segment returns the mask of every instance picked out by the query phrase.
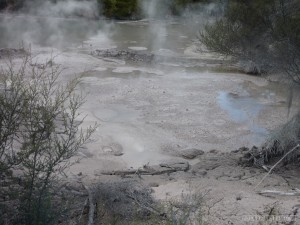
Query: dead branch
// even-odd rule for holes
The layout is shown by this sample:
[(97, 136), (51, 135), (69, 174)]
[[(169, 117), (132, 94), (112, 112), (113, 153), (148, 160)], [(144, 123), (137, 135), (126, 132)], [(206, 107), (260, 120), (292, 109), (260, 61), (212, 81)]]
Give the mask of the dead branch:
[(265, 196), (272, 195), (287, 196), (300, 196), (300, 191), (288, 192), (279, 191), (273, 190), (264, 190), (257, 193), (261, 195), (267, 195)]
[(94, 225), (94, 219), (95, 207), (93, 199), (93, 195), (90, 189), (85, 185), (83, 185), (86, 190), (87, 190), (89, 198), (88, 196), (89, 207), (88, 220), (88, 221), (87, 225)]
[(160, 214), (162, 213), (157, 210), (149, 206), (146, 206), (146, 205), (139, 202), (133, 194), (127, 194), (127, 197), (133, 200), (134, 200), (134, 201), (139, 207), (144, 209), (152, 213), (158, 215), (162, 215)]
[(277, 165), (279, 165), (283, 160), (283, 159), (295, 150), (299, 148), (300, 146), (298, 143), (294, 148), (287, 152), (277, 163), (273, 166), (272, 167), (269, 171), (262, 179), (255, 187), (254, 189), (255, 189), (265, 180), (268, 175), (269, 177), (269, 175)]
[(167, 170), (160, 171), (156, 171), (138, 170), (129, 170), (111, 171), (104, 171), (100, 173), (103, 175), (122, 175), (120, 176), (129, 175), (133, 175), (137, 174), (142, 175), (159, 175), (167, 173), (172, 173), (178, 171), (178, 170), (173, 169), (169, 169)]
[(186, 161), (185, 163), (164, 164), (162, 164), (155, 166), (146, 166), (142, 168), (136, 169), (123, 170), (109, 171), (105, 171), (99, 172), (103, 175), (122, 175), (120, 176), (129, 175), (136, 175), (134, 174), (143, 175), (159, 175), (167, 173), (171, 173), (179, 171), (186, 171), (189, 169), (189, 165)]
[(87, 208), (88, 201), (88, 197), (85, 201), (81, 211), (80, 215), (78, 219), (78, 224), (80, 224), (81, 219), (84, 213), (86, 206)]

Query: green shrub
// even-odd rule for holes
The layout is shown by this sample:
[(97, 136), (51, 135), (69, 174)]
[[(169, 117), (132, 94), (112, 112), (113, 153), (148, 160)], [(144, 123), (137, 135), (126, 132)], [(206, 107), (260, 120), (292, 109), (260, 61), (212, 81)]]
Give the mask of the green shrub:
[(0, 10), (7, 9), (18, 9), (22, 6), (24, 2), (21, 0), (0, 0)]
[(138, 0), (98, 0), (98, 2), (102, 7), (102, 11), (103, 15), (109, 18), (120, 19), (135, 19), (140, 17), (141, 13), (141, 11), (139, 7)]

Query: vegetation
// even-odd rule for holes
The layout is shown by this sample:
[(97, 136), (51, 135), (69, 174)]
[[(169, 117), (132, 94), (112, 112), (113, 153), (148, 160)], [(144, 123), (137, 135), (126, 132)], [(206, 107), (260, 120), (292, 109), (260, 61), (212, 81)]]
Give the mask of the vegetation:
[(270, 1), (256, 0), (252, 1), (230, 0), (225, 9), (225, 16), (217, 21), (212, 25), (207, 25), (204, 32), (201, 34), (200, 39), (209, 49), (223, 54), (232, 56), (240, 60), (249, 62), (255, 64), (256, 68), (256, 73), (273, 70), (285, 72), (295, 82), (300, 83), (300, 28), (300, 2), (297, 0), (292, 0), (284, 1), (280, 0)]
[(217, 1), (215, 0), (174, 0), (172, 1), (165, 1), (168, 5), (168, 7), (170, 11), (171, 14), (176, 15), (180, 15), (183, 10), (190, 6), (191, 6), (196, 3), (208, 3)]
[(150, 188), (142, 185), (138, 182), (130, 178), (129, 180), (125, 181), (101, 183), (97, 185), (95, 185), (92, 191), (94, 200), (96, 216), (94, 219), (95, 224), (101, 224), (130, 225), (134, 224), (139, 225), (149, 224), (168, 225), (190, 225), (195, 224), (200, 225), (209, 224), (203, 219), (207, 209), (205, 202), (205, 194), (194, 193), (182, 194), (181, 199), (179, 200), (171, 200), (160, 202), (155, 201), (152, 197)]
[[(251, 73), (258, 74), (265, 72), (275, 71), (283, 74), (287, 81), (292, 81), (299, 89), (300, 81), (300, 1), (296, 0), (255, 0), (251, 1), (233, 0), (229, 0), (226, 6), (223, 18), (219, 19), (211, 25), (207, 25), (204, 32), (200, 36), (200, 41), (211, 50), (226, 55), (232, 56), (238, 60), (242, 61), (251, 66)], [(300, 143), (300, 112), (293, 117), (291, 121), (273, 135), (263, 149), (263, 156), (266, 161), (275, 156), (281, 156), (285, 154)], [(299, 151), (295, 151), (287, 157), (287, 161), (292, 161), (299, 160)], [(292, 97), (290, 98), (288, 107), (291, 107)]]
[(22, 0), (0, 0), (0, 10), (3, 9), (7, 9), (12, 10), (20, 8), (23, 3)]
[(139, 7), (138, 0), (98, 0), (98, 2), (102, 7), (103, 15), (109, 18), (122, 19), (135, 19), (140, 18), (141, 10)]
[(1, 187), (0, 194), (1, 198), (0, 207), (0, 224), (25, 224), (31, 225), (54, 224), (65, 212), (64, 208), (67, 201), (60, 201), (64, 196), (60, 194), (57, 180), (60, 174), (71, 165), (71, 159), (83, 145), (87, 142), (96, 127), (89, 127), (84, 131), (79, 128), (83, 121), (79, 117), (78, 111), (83, 102), (83, 98), (74, 92), (79, 79), (72, 80), (67, 85), (60, 85), (58, 81), (61, 70), (59, 66), (55, 66), (52, 60), (44, 64), (35, 64), (30, 57), (26, 57), (19, 68), (11, 62), (6, 70), (1, 72), (0, 105), (0, 180)]
[[(138, 19), (143, 18), (143, 11), (141, 7), (141, 0), (97, 0), (99, 7), (100, 14), (108, 18), (119, 19)], [(181, 12), (190, 5), (197, 3), (207, 3), (217, 1), (215, 0), (159, 0), (157, 2), (160, 13), (159, 14), (160, 16), (171, 15), (180, 15)], [(21, 8), (26, 4), (32, 7), (37, 6), (44, 2), (43, 0), (24, 0), (26, 1), (18, 0), (0, 0), (0, 10), (2, 9), (13, 10), (17, 10)], [(64, 0), (48, 0), (54, 3), (58, 1), (66, 1)]]

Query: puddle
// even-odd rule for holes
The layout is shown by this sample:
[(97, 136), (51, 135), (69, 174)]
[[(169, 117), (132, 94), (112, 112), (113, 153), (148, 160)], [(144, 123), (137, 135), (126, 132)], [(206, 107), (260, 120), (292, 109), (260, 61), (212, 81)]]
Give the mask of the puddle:
[(97, 84), (102, 80), (99, 79), (106, 78), (111, 78), (130, 79), (134, 79), (142, 77), (144, 78), (154, 76), (163, 76), (164, 72), (158, 69), (142, 67), (135, 67), (126, 66), (122, 67), (110, 68), (103, 67), (99, 67), (95, 68), (92, 70), (85, 72), (82, 74), (82, 78), (81, 80), (86, 83)]
[(245, 124), (251, 133), (251, 134), (246, 137), (251, 138), (252, 143), (260, 144), (268, 134), (268, 130), (264, 128), (255, 123), (255, 121), (259, 114), (264, 108), (265, 106), (256, 99), (248, 96), (241, 96), (223, 91), (220, 91), (217, 100), (219, 105), (223, 110), (227, 112), (231, 120), (237, 123)]
[(129, 108), (125, 105), (117, 104), (111, 104), (109, 105), (97, 105), (97, 108), (94, 110), (92, 110), (93, 116), (94, 116), (99, 120), (103, 122), (118, 123), (135, 122), (139, 117), (139, 113), (135, 110)]
[(255, 99), (250, 97), (240, 97), (234, 94), (222, 91), (220, 91), (218, 98), (217, 96), (218, 103), (222, 109), (226, 111), (231, 119), (233, 121), (239, 123), (246, 122), (255, 118), (262, 109), (263, 107), (264, 106)]
[(118, 67), (114, 69), (113, 68), (112, 72), (117, 73), (123, 74), (134, 73), (132, 72), (137, 71), (141, 73), (149, 74), (160, 75), (160, 76), (164, 74), (162, 71), (156, 69), (140, 67)]
[(149, 49), (146, 47), (132, 46), (131, 46), (127, 48), (133, 50), (138, 51), (145, 51)]

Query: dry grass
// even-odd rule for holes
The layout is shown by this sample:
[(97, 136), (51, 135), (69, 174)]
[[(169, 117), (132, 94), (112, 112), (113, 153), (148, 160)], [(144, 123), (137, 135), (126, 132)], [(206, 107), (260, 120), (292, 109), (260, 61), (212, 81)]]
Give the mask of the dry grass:
[[(273, 133), (263, 148), (264, 150), (265, 157), (266, 159), (270, 159), (276, 157), (280, 157), (286, 154), (292, 149), (299, 144), (300, 144), (300, 112), (298, 112), (289, 122), (279, 129)], [(291, 162), (298, 163), (300, 162), (300, 153), (299, 149), (298, 149), (285, 157), (284, 162), (287, 163)]]

